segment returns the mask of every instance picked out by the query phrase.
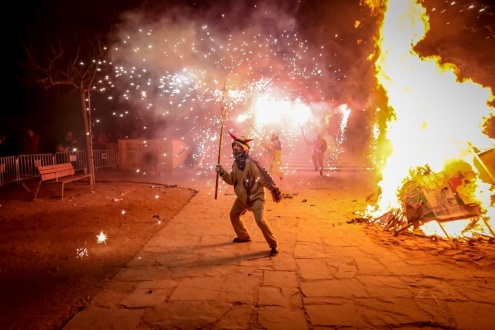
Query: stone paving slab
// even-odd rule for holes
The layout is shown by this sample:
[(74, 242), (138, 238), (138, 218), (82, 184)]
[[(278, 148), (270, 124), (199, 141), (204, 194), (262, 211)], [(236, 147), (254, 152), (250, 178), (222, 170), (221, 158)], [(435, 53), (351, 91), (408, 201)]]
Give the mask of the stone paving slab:
[[(222, 187), (218, 199), (214, 199), (213, 180), (200, 179), (203, 174), (175, 176), (164, 174), (147, 179), (157, 184), (176, 184), (197, 189), (198, 193), (128, 264), (93, 297), (90, 306), (75, 316), (64, 329), (326, 329), (412, 329), (417, 328), (475, 330), (495, 330), (495, 274), (494, 269), (480, 269), (464, 263), (449, 263), (433, 258), (415, 258), (414, 251), (408, 254), (387, 244), (370, 239), (362, 226), (346, 223), (354, 216), (350, 210), (363, 208), (365, 198), (373, 188), (367, 180), (366, 173), (336, 173), (321, 178), (310, 171), (295, 178), (286, 177), (280, 184), (282, 192), (291, 196), (278, 204), (267, 202), (267, 217), (279, 241), (279, 256), (268, 256), (269, 249), (252, 217), (248, 213), (246, 219), (253, 241), (246, 244), (232, 244), (233, 233), (228, 216), (234, 197), (229, 187)], [(123, 179), (117, 174), (108, 174), (108, 180)], [(194, 182), (187, 181), (187, 176), (194, 177)], [(126, 180), (133, 179), (126, 173)]]

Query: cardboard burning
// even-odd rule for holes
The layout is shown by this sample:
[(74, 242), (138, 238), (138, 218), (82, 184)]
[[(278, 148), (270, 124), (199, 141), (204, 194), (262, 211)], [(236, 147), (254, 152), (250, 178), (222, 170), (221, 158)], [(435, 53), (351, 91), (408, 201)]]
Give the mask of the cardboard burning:
[[(379, 218), (371, 221), (380, 223), (388, 230), (393, 230), (395, 234), (405, 231), (421, 234), (423, 236), (437, 236), (436, 232), (429, 232), (425, 229), (431, 222), (435, 223), (437, 228), (441, 230), (442, 236), (455, 241), (461, 238), (485, 237), (493, 244), (495, 235), (484, 213), (483, 206), (476, 197), (476, 189), (479, 176), (470, 164), (463, 161), (453, 161), (441, 172), (432, 172), (428, 166), (417, 168), (411, 171), (410, 175), (398, 192), (398, 197), (401, 203), (400, 209), (391, 210)], [(457, 222), (458, 229), (456, 234), (449, 233), (444, 224)]]
[(470, 218), (480, 216), (480, 206), (475, 196), (476, 184), (476, 174), (468, 163), (458, 162), (451, 167), (440, 173), (434, 173), (427, 167), (418, 169), (411, 179), (405, 183), (399, 193), (399, 197), (402, 203), (402, 209), (405, 210), (405, 217), (409, 223), (413, 222), (428, 221), (434, 219), (440, 221)]

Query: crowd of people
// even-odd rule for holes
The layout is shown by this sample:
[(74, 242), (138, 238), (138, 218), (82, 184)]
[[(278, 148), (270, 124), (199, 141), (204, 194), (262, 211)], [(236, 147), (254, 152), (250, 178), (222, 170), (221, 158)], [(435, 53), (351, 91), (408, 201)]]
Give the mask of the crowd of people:
[[(0, 157), (47, 153), (76, 151), (86, 148), (84, 144), (80, 144), (73, 131), (69, 130), (60, 138), (57, 140), (55, 148), (53, 141), (44, 140), (34, 128), (29, 127), (24, 129), (18, 134), (9, 135), (5, 133), (0, 132)], [(98, 133), (93, 140), (93, 148), (103, 150), (107, 148), (110, 140), (104, 132), (98, 132)]]
[(38, 154), (40, 151), (40, 137), (32, 128), (28, 128), (23, 131), (21, 136), (13, 139), (6, 134), (2, 133), (0, 136), (0, 157), (16, 155), (25, 154)]

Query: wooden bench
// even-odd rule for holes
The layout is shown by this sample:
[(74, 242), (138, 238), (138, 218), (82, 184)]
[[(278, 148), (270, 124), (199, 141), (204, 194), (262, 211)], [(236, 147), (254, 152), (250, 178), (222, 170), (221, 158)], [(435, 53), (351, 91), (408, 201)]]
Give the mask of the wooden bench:
[(61, 183), (61, 199), (63, 199), (64, 193), (64, 187), (65, 183), (76, 181), (87, 178), (91, 187), (91, 174), (86, 172), (88, 171), (84, 167), (84, 173), (76, 174), (74, 167), (71, 163), (63, 163), (54, 165), (38, 166), (37, 168), (40, 176), (40, 180), (34, 196), (33, 200), (36, 199), (40, 186), (44, 183)]

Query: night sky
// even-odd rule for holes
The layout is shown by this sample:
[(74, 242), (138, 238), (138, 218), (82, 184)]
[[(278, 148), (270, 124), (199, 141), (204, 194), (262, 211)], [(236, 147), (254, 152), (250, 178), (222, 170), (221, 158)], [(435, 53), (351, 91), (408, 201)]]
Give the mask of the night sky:
[[(251, 31), (257, 27), (263, 33), (276, 34), (284, 30), (304, 42), (309, 51), (321, 49), (324, 57), (322, 67), (329, 72), (319, 78), (321, 91), (303, 94), (308, 98), (364, 103), (373, 87), (372, 72), (366, 59), (373, 46), (373, 35), (376, 30), (376, 17), (371, 16), (368, 8), (359, 5), (359, 0), (322, 1), (318, 0), (283, 1), (270, 1), (272, 15), (260, 15), (264, 1), (143, 1), (134, 0), (120, 1), (116, 0), (71, 2), (62, 0), (48, 1), (13, 2), (11, 11), (6, 12), (3, 20), (4, 54), (6, 65), (2, 67), (1, 84), (4, 102), (0, 119), (0, 130), (15, 139), (26, 127), (32, 127), (42, 135), (42, 148), (49, 152), (58, 137), (68, 130), (80, 130), (80, 111), (74, 110), (71, 101), (57, 99), (57, 95), (26, 86), (25, 82), (18, 76), (20, 72), (18, 65), (25, 57), (26, 45), (45, 46), (53, 40), (71, 38), (78, 35), (107, 34), (111, 28), (120, 31), (134, 20), (147, 23), (162, 22), (165, 16), (173, 34), (182, 32), (172, 30), (186, 27), (187, 20), (204, 22), (215, 29), (211, 32), (218, 38), (222, 33), (237, 36), (242, 30)], [(481, 84), (495, 89), (495, 1), (479, 0), (473, 2), (436, 0), (425, 3), (430, 17), (431, 31), (416, 49), (423, 55), (439, 55), (447, 62), (451, 62), (459, 66), (461, 77), (469, 77)], [(109, 103), (101, 106), (108, 112), (115, 111)], [(106, 131), (116, 126), (106, 118)], [(170, 64), (163, 63), (161, 69), (170, 71)], [(356, 20), (361, 23), (358, 29), (355, 25)], [(301, 87), (293, 86), (292, 93)], [(161, 39), (166, 37), (162, 31)]]

